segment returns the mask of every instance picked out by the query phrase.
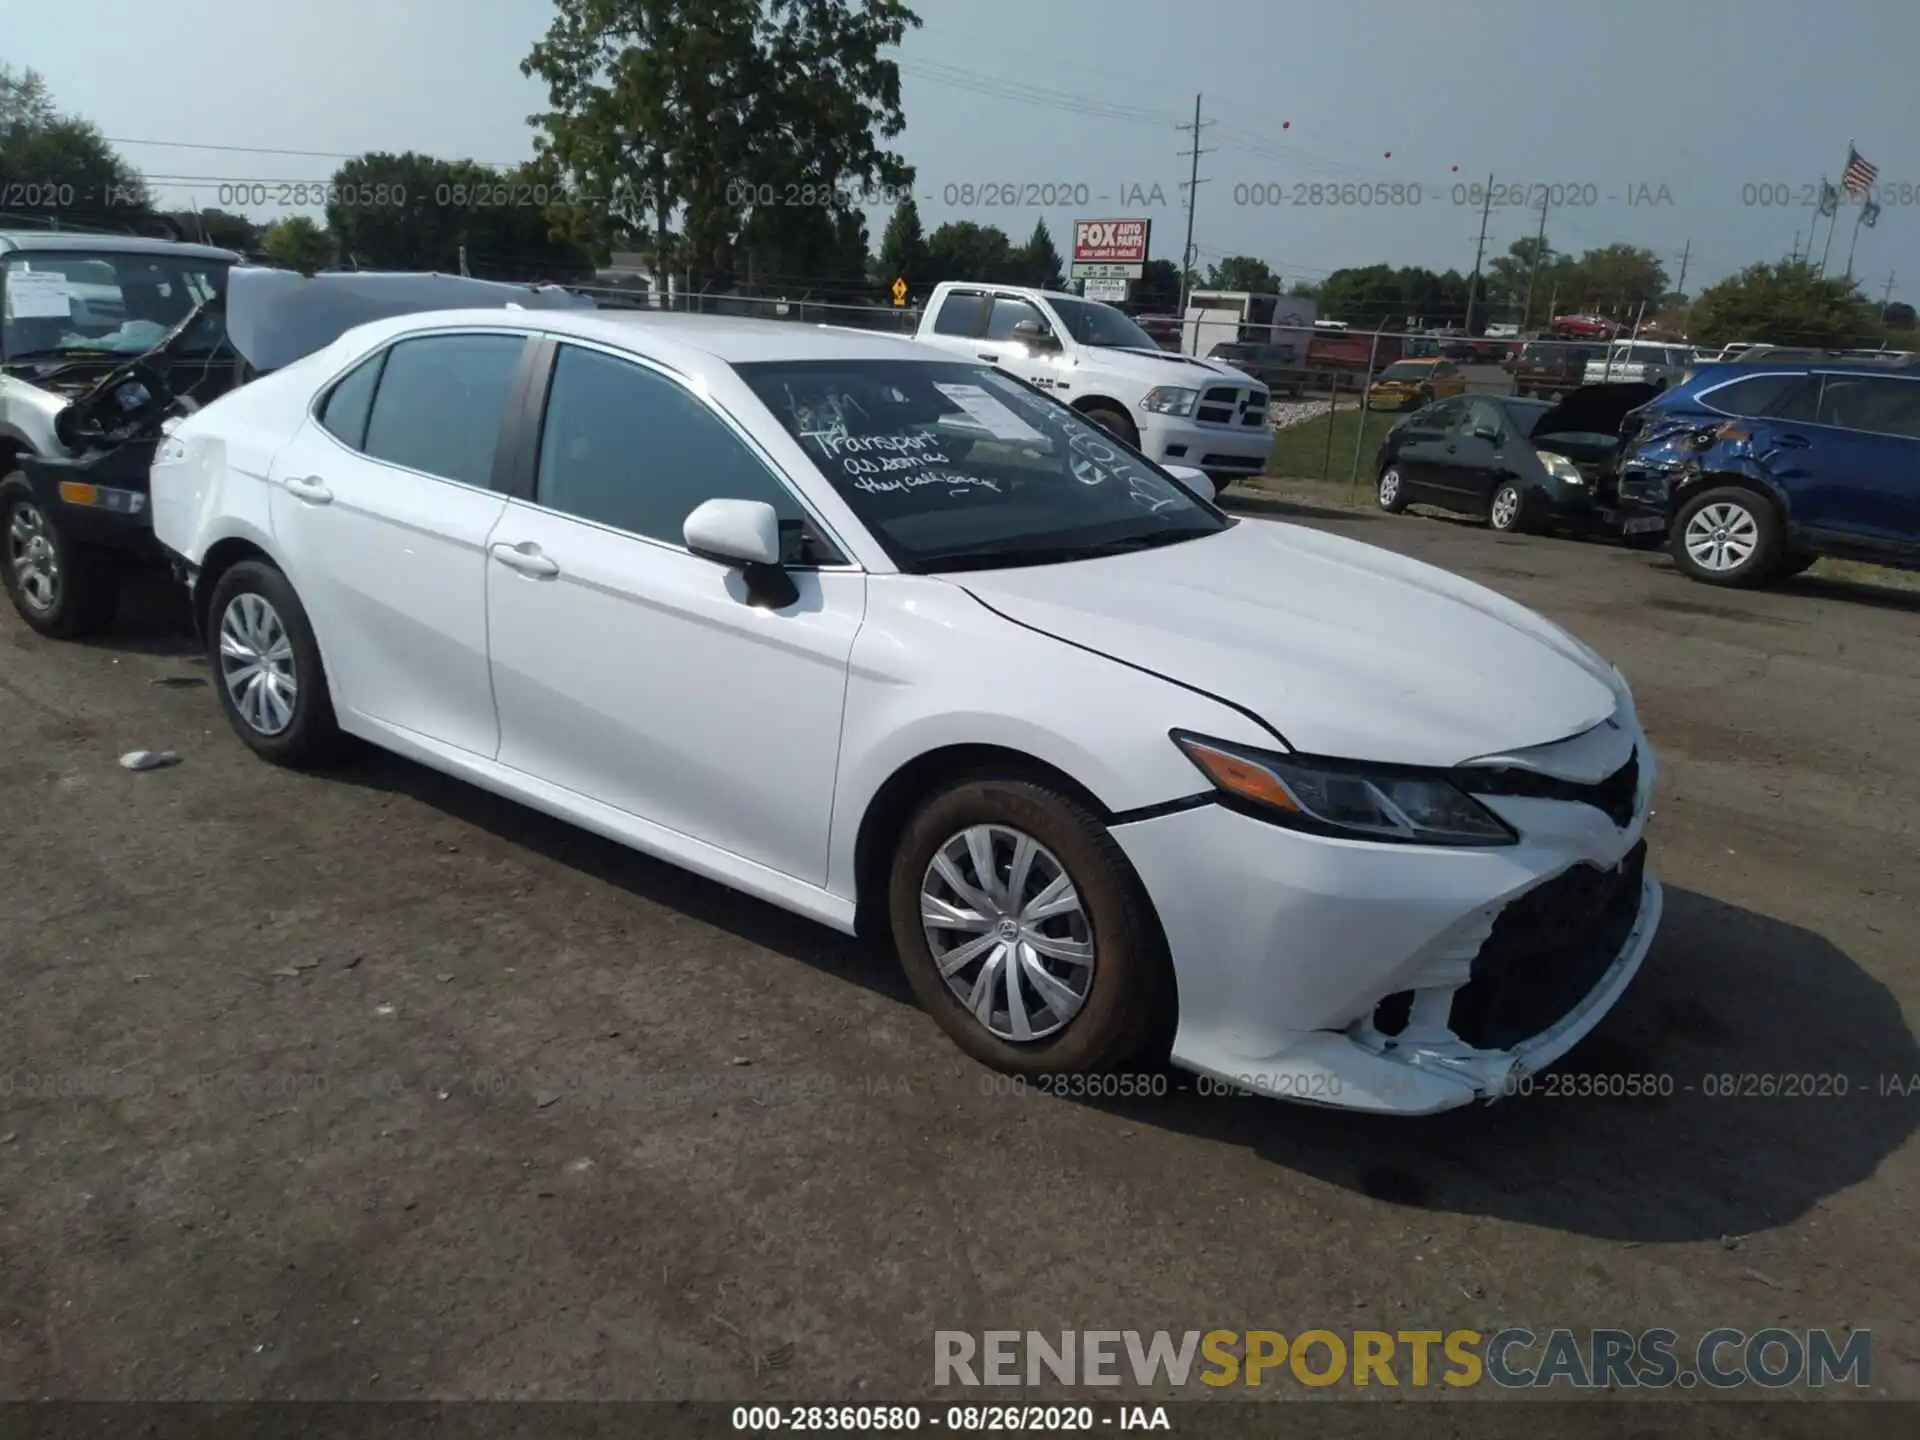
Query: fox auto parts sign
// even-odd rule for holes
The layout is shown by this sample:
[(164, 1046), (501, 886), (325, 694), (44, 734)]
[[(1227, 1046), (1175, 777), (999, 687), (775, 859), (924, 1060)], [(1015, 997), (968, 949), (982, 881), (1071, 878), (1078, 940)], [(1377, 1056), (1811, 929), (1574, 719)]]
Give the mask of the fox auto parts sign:
[(1143, 219), (1122, 219), (1118, 220), (1083, 220), (1075, 222), (1072, 260), (1076, 264), (1098, 262), (1144, 265), (1147, 257), (1151, 221)]
[(1142, 276), (1148, 253), (1151, 222), (1145, 219), (1077, 220), (1074, 225), (1071, 272), (1073, 278), (1138, 278)]

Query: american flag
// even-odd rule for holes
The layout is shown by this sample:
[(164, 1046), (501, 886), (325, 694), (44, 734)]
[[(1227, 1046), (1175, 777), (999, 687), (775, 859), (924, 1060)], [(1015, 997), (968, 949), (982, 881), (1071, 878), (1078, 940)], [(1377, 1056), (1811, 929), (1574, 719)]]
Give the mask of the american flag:
[(1842, 176), (1842, 185), (1848, 193), (1858, 196), (1864, 194), (1873, 184), (1877, 178), (1878, 168), (1863, 157), (1850, 144), (1848, 161)]

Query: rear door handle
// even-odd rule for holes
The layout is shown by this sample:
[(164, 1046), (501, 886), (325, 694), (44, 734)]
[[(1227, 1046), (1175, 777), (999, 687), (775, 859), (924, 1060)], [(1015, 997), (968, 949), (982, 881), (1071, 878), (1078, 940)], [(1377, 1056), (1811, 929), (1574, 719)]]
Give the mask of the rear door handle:
[(1812, 443), (1808, 438), (1795, 434), (1781, 434), (1776, 437), (1776, 442), (1779, 447), (1799, 449), (1810, 448)]
[(990, 363), (997, 363), (999, 356), (991, 353), (978, 353), (977, 357)]
[(538, 547), (529, 541), (519, 546), (497, 543), (489, 548), (493, 559), (523, 574), (537, 578), (552, 578), (560, 573), (560, 566), (541, 552)]
[(282, 484), (289, 493), (298, 498), (314, 504), (326, 504), (331, 502), (335, 496), (319, 477), (303, 477), (291, 476), (283, 479)]

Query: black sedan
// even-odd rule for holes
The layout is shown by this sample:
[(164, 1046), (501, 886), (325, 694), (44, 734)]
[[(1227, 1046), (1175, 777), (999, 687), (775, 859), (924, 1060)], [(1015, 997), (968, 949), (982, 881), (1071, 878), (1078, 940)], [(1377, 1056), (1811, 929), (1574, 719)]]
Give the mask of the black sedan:
[(1556, 403), (1507, 396), (1462, 396), (1430, 404), (1397, 424), (1384, 439), (1377, 460), (1377, 503), (1393, 514), (1412, 504), (1423, 504), (1484, 518), (1496, 530), (1518, 532), (1562, 522), (1594, 528), (1611, 527), (1615, 521), (1609, 462), (1620, 446), (1619, 431), (1626, 414), (1653, 399), (1658, 387), (1641, 383), (1583, 386)]

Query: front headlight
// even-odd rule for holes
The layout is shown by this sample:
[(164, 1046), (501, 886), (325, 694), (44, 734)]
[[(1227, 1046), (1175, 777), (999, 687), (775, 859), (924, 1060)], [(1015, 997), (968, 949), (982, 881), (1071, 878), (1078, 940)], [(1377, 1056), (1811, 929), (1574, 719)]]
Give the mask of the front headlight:
[(1440, 772), (1285, 756), (1177, 731), (1170, 737), (1234, 807), (1263, 820), (1315, 834), (1379, 842), (1481, 847), (1517, 844), (1517, 833)]
[(1562, 482), (1574, 485), (1581, 485), (1585, 483), (1585, 478), (1574, 463), (1563, 456), (1547, 452), (1540, 452), (1541, 458), (1549, 476)]
[(1155, 387), (1147, 392), (1140, 403), (1142, 409), (1156, 413), (1184, 416), (1190, 413), (1199, 395), (1199, 390), (1177, 387)]

